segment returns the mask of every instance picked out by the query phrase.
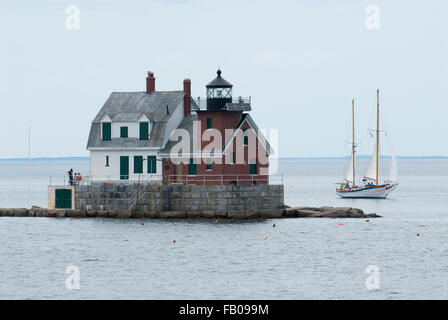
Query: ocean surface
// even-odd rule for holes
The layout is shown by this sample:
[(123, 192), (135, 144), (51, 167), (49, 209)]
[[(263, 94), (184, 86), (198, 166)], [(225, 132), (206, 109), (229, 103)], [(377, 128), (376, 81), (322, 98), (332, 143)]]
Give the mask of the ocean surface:
[[(376, 219), (315, 219), (311, 218), (256, 221), (177, 220), (107, 219), (71, 219), (0, 217), (0, 299), (448, 299), (448, 159), (398, 159), (399, 186), (387, 200), (353, 200), (336, 198), (334, 181), (341, 181), (348, 160), (280, 160), (278, 172), (284, 174), (285, 200), (288, 205), (331, 206), (352, 206), (382, 215)], [(47, 187), (52, 175), (52, 183), (63, 181), (66, 172), (71, 168), (85, 175), (89, 173), (89, 161), (0, 161), (0, 207), (25, 207), (29, 205), (47, 206)], [(79, 289), (67, 289), (67, 279), (77, 279), (74, 270), (79, 270)], [(359, 166), (360, 171), (367, 166), (367, 160), (360, 160)], [(366, 272), (369, 266), (379, 272), (372, 274)], [(366, 286), (366, 281), (375, 285)]]

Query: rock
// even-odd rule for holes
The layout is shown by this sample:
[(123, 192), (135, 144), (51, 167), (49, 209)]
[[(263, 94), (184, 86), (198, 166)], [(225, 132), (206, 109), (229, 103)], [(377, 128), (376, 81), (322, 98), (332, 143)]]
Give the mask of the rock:
[(300, 209), (296, 211), (297, 215), (295, 216), (300, 217), (318, 217), (321, 213), (317, 211), (313, 210), (305, 209)]
[(158, 211), (147, 211), (149, 212), (144, 212), (144, 217), (147, 218), (160, 218), (160, 212)]
[(114, 211), (116, 210), (112, 211), (107, 211), (107, 217), (110, 218), (117, 218), (118, 216), (118, 211)]
[(245, 218), (248, 219), (255, 219), (259, 218), (259, 212), (255, 210), (246, 210), (245, 213)]
[(201, 216), (204, 218), (214, 218), (215, 216), (215, 212), (212, 210), (204, 210), (201, 212)]
[(297, 208), (293, 207), (294, 208), (290, 208), (284, 209), (285, 218), (286, 217), (290, 218), (297, 217)]
[(164, 211), (160, 212), (160, 217), (163, 218), (186, 218), (187, 216), (187, 215), (186, 211)]
[(258, 211), (259, 215), (260, 218), (269, 219), (281, 218), (284, 217), (284, 214), (286, 210), (291, 210), (289, 209), (264, 209)]
[(8, 216), (8, 209), (5, 208), (1, 208), (0, 211), (0, 217), (3, 216)]
[(381, 217), (381, 215), (377, 215), (376, 213), (369, 213), (371, 214), (367, 214), (366, 217), (373, 218)]
[(97, 217), (103, 218), (107, 218), (108, 216), (108, 212), (105, 210), (99, 210), (95, 211), (97, 212)]
[(232, 210), (227, 212), (228, 214), (228, 218), (235, 219), (246, 219), (246, 216), (244, 211), (234, 210)]
[(89, 217), (93, 218), (97, 217), (97, 210), (87, 210), (86, 213), (86, 217)]
[(25, 208), (18, 208), (13, 210), (14, 212), (14, 216), (17, 217), (26, 217), (28, 213), (28, 210)]
[(54, 209), (50, 209), (52, 210), (48, 210), (46, 213), (46, 216), (44, 211), (43, 213), (42, 211), (43, 216), (52, 217), (57, 217), (57, 215), (58, 211)]
[(86, 217), (86, 211), (84, 210), (72, 209), (74, 210), (67, 210), (65, 214), (65, 217), (76, 218), (81, 218)]
[(219, 210), (214, 212), (215, 213), (215, 217), (220, 218), (228, 218), (228, 211), (223, 210)]
[(187, 218), (199, 218), (203, 215), (201, 215), (201, 211), (187, 211)]
[(128, 210), (120, 210), (118, 211), (117, 212), (117, 218), (131, 218), (132, 216), (132, 212)]
[(41, 207), (34, 205), (30, 208), (33, 210), (42, 209)]

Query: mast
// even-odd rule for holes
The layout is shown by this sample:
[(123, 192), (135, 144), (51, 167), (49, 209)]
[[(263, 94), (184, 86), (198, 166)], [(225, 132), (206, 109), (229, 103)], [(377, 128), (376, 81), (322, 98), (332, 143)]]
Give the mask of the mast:
[(353, 185), (355, 185), (355, 130), (354, 111), (354, 99), (352, 99), (352, 150), (353, 168)]
[(378, 178), (379, 166), (378, 168), (379, 162), (379, 89), (377, 89), (377, 122), (376, 139), (377, 137), (376, 146), (376, 185), (378, 185)]

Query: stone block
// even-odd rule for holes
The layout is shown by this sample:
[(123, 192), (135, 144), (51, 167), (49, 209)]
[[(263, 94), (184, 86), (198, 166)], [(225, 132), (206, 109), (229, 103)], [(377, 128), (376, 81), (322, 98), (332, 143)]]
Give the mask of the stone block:
[(187, 211), (187, 218), (198, 218), (202, 217), (201, 211)]
[(160, 213), (160, 217), (163, 218), (186, 218), (187, 216), (186, 211), (163, 211), (161, 212)]
[(235, 219), (246, 219), (245, 211), (241, 210), (229, 210), (228, 213), (228, 218)]

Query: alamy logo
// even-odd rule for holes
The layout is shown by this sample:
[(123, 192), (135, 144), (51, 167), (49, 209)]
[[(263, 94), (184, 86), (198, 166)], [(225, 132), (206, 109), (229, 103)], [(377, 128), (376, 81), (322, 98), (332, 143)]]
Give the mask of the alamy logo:
[(80, 268), (74, 265), (70, 265), (66, 267), (65, 272), (68, 275), (66, 279), (66, 288), (70, 290), (74, 289), (79, 290), (80, 288)]
[(366, 268), (365, 272), (370, 274), (369, 275), (365, 281), (366, 289), (371, 290), (379, 290), (380, 288), (380, 270), (378, 266), (374, 265), (370, 265)]
[(65, 21), (65, 25), (68, 30), (76, 30), (80, 29), (80, 11), (77, 5), (70, 5), (65, 8), (66, 17)]
[(376, 30), (380, 29), (380, 10), (378, 6), (374, 5), (369, 5), (368, 7), (367, 5), (365, 12), (367, 16), (366, 18), (365, 25), (368, 30)]

